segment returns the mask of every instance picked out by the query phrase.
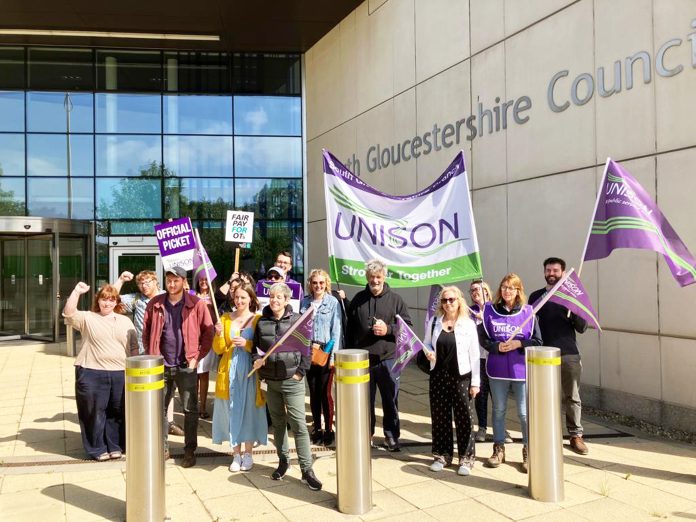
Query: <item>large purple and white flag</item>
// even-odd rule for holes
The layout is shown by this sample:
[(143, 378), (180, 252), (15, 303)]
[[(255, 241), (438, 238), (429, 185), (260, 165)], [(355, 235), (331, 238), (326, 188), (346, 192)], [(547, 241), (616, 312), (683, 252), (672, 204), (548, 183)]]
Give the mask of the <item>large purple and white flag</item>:
[[(216, 278), (217, 274), (200, 239), (196, 245), (196, 249), (193, 256), (193, 279), (195, 283), (201, 278), (209, 278), (209, 283)], [(206, 272), (206, 267), (207, 269), (207, 275)]]
[[(596, 329), (601, 330), (596, 314), (593, 308), (588, 295), (577, 273), (571, 268), (566, 275), (568, 275), (559, 287), (552, 293), (548, 300), (564, 307), (584, 319)], [(536, 304), (531, 305), (536, 309)]]
[(413, 194), (397, 196), (382, 192), (370, 186), (352, 173), (328, 151), (323, 152), (329, 264), (332, 281), (363, 287), (365, 283), (364, 262), (376, 258), (385, 261), (388, 266), (388, 283), (392, 288), (421, 287), (437, 284), (446, 284), (481, 277), (481, 264), (463, 152), (459, 153), (441, 175), (429, 186)]
[(442, 289), (442, 285), (432, 285), (431, 288), (428, 303), (426, 310), (425, 321), (425, 328), (427, 329), (430, 319), (435, 316), (439, 305), (438, 298), (440, 293)]
[(615, 248), (631, 248), (652, 250), (663, 254), (673, 276), (681, 287), (696, 283), (696, 260), (686, 247), (650, 196), (630, 173), (616, 162), (608, 158), (603, 181), (598, 196), (596, 209), (584, 254), (584, 261), (606, 258)]
[(391, 370), (392, 373), (400, 373), (409, 362), (414, 357), (422, 350), (428, 351), (424, 344), (415, 334), (404, 320), (398, 315), (396, 315), (396, 339), (395, 362)]

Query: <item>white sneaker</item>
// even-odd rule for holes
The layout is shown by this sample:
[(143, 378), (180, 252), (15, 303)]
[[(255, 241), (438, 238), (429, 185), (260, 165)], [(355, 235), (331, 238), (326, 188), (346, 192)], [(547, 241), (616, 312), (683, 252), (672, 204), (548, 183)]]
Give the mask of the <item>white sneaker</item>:
[(484, 428), (479, 428), (475, 436), (475, 442), (485, 442), (486, 438), (486, 429)]
[(467, 465), (463, 464), (461, 465), (460, 465), (458, 469), (457, 474), (461, 476), (469, 476), (471, 471), (469, 467)]
[(440, 458), (436, 458), (430, 466), (430, 470), (434, 472), (439, 472), (443, 470), (445, 466), (445, 462), (441, 459)]
[(242, 462), (241, 456), (239, 454), (235, 454), (233, 458), (233, 460), (229, 467), (229, 471), (234, 473), (235, 472), (239, 472), (241, 468)]
[(512, 443), (513, 441), (513, 440), (509, 432), (506, 429), (505, 434), (505, 438), (504, 442), (507, 443)]
[(242, 457), (241, 462), (241, 468), (240, 466), (241, 471), (248, 471), (252, 469), (253, 465), (253, 461), (251, 453), (247, 453), (245, 452)]

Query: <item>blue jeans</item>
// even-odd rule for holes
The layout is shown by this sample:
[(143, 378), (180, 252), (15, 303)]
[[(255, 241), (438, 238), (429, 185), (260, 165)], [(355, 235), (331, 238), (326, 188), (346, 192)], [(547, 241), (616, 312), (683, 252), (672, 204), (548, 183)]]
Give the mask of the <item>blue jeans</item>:
[(490, 378), (489, 383), (493, 404), (493, 435), (494, 443), (500, 444), (504, 444), (505, 438), (505, 420), (508, 396), (511, 391), (514, 393), (518, 417), (520, 422), (523, 440), (523, 444), (527, 446), (527, 436), (528, 432), (526, 394), (526, 381), (515, 381), (503, 379)]

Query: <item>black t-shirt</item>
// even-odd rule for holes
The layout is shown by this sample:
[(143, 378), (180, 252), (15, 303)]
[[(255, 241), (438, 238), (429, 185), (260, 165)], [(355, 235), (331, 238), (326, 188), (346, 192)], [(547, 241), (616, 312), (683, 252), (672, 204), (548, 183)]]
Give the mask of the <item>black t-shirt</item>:
[[(555, 347), (561, 349), (561, 355), (575, 355), (579, 354), (576, 339), (576, 331), (582, 333), (587, 329), (587, 324), (585, 320), (571, 313), (568, 318), (568, 309), (554, 302), (546, 302), (537, 313), (538, 322), (544, 346)], [(529, 298), (529, 302), (533, 303), (542, 297), (547, 290), (541, 289), (532, 293)]]
[(442, 330), (436, 342), (436, 364), (433, 370), (435, 372), (446, 372), (452, 375), (459, 375), (458, 359), (457, 358), (455, 333)]

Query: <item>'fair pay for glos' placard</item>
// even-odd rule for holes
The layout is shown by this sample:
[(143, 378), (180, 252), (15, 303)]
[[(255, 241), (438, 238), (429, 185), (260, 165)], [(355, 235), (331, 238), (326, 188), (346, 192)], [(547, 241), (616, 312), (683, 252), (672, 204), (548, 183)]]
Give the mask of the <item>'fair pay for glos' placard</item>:
[(242, 245), (251, 243), (253, 235), (254, 214), (253, 212), (231, 211), (227, 211), (226, 228), (225, 241), (237, 243)]

